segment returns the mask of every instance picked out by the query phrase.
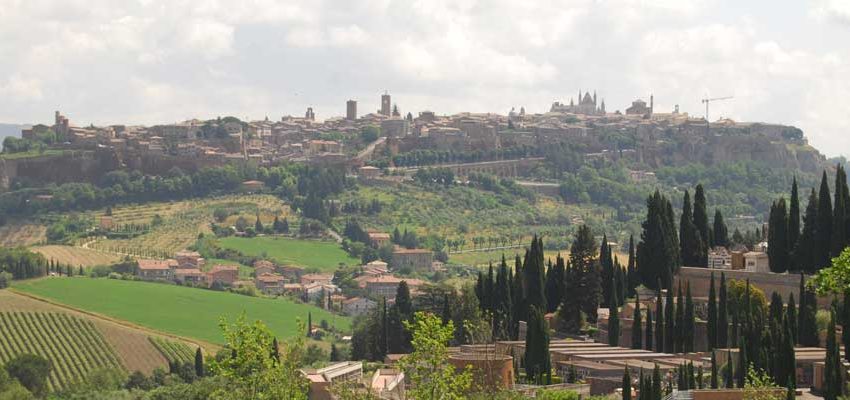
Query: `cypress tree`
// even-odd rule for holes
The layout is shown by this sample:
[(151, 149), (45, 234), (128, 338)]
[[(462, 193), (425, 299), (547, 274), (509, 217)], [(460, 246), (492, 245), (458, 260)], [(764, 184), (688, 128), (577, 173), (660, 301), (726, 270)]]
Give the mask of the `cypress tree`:
[[(509, 335), (511, 323), (512, 297), (510, 269), (509, 271), (504, 254), (497, 275), (496, 283), (497, 291), (499, 294), (497, 300), (497, 308), (493, 315), (494, 337), (500, 339), (505, 339), (510, 337)], [(563, 271), (563, 260), (559, 254), (558, 259), (560, 267)]]
[(631, 381), (630, 374), (628, 366), (626, 366), (622, 380), (622, 400), (631, 400)]
[(494, 304), (496, 295), (494, 292), (494, 270), (491, 262), (488, 267), (488, 272), (485, 278), (483, 287), (485, 300), (481, 306), (483, 310), (490, 312), (494, 311)]
[(783, 273), (787, 271), (790, 258), (788, 246), (788, 234), (787, 236), (788, 220), (785, 199), (781, 197), (776, 203), (775, 201), (771, 207), (769, 220), (768, 247), (769, 262), (771, 271), (777, 273)]
[(642, 283), (647, 287), (653, 289), (668, 288), (672, 281), (672, 273), (678, 268), (679, 260), (679, 241), (673, 224), (672, 207), (667, 199), (656, 190), (647, 200), (647, 215), (642, 224), (641, 239), (636, 248), (636, 267)]
[(312, 335), (312, 316), (311, 312), (308, 312), (308, 321), (307, 328), (306, 337), (311, 337)]
[[(686, 354), (694, 351), (695, 327), (695, 321), (694, 304), (691, 293), (690, 285), (688, 282), (686, 290), (686, 294), (684, 318), (684, 339), (683, 350)], [(692, 364), (690, 368), (693, 368)]]
[(526, 340), (525, 365), (527, 377), (533, 380), (537, 385), (548, 383), (551, 379), (551, 363), (549, 357), (549, 337), (548, 328), (542, 310), (536, 306), (531, 306), (529, 312), (528, 330)]
[(704, 389), (704, 373), (702, 365), (701, 364), (698, 368), (697, 375), (697, 384), (698, 389)]
[(331, 345), (330, 355), (329, 357), (331, 362), (338, 361), (340, 361), (340, 356), (339, 351), (334, 342)]
[(711, 367), (710, 388), (715, 389), (719, 388), (718, 375), (718, 371), (715, 353), (716, 352), (712, 351), (711, 356)]
[(818, 208), (818, 196), (812, 188), (808, 201), (803, 219), (803, 228), (794, 251), (795, 262), (799, 270), (808, 274), (812, 274), (817, 271), (816, 264), (817, 266), (815, 247), (815, 242), (818, 238), (816, 233), (818, 222), (817, 214)]
[(725, 388), (734, 388), (734, 364), (732, 360), (731, 350), (727, 350), (727, 356), (726, 360), (727, 360), (724, 377), (724, 382)]
[(612, 298), (609, 303), (610, 304), (609, 309), (608, 334), (608, 341), (609, 345), (614, 346), (619, 346), (620, 326), (619, 313), (617, 304), (616, 293), (612, 293)]
[(559, 253), (556, 259), (555, 264), (550, 266), (546, 276), (546, 284), (545, 288), (547, 305), (546, 309), (548, 313), (554, 312), (561, 303), (563, 295), (564, 295), (563, 288), (565, 278), (564, 274), (565, 268), (563, 261)]
[(842, 308), (842, 343), (845, 347), (844, 353), (844, 357), (846, 361), (850, 361), (850, 290), (845, 289), (844, 294), (844, 304)]
[(696, 389), (697, 385), (696, 386), (695, 373), (693, 362), (689, 362), (687, 366), (687, 387), (691, 390)]
[[(515, 258), (515, 263), (512, 286), (512, 292), (511, 294), (513, 302), (512, 307), (511, 328), (510, 333), (512, 340), (517, 340), (519, 333), (519, 322), (527, 320), (526, 317), (525, 294), (523, 280), (522, 264), (518, 254)], [(565, 296), (566, 300), (569, 296)]]
[(717, 308), (714, 278), (714, 272), (711, 273), (707, 310), (707, 325), (708, 347), (709, 350), (714, 350), (717, 346)]
[(681, 284), (679, 284), (677, 294), (675, 312), (675, 329), (672, 333), (675, 335), (674, 350), (677, 353), (682, 353), (684, 350), (685, 333), (686, 329), (684, 315), (684, 310), (685, 306), (684, 301)]
[(654, 342), (653, 341), (653, 330), (652, 311), (649, 309), (647, 309), (645, 329), (645, 333), (644, 335), (645, 339), (644, 344), (644, 350), (652, 350)]
[[(831, 246), (830, 257), (837, 257), (847, 244), (846, 226), (847, 216), (846, 212), (847, 202), (845, 195), (844, 185), (846, 186), (847, 177), (842, 166), (838, 164), (835, 178), (833, 210), (833, 221), (831, 241)], [(830, 264), (823, 264), (822, 267), (826, 267)]]
[(544, 294), (544, 260), (542, 244), (542, 239), (535, 235), (532, 240), (531, 249), (526, 253), (526, 258), (523, 264), (523, 268), (526, 298), (526, 307), (530, 310), (533, 306), (540, 310), (546, 310), (546, 300)]
[(816, 314), (816, 309), (817, 305), (815, 296), (811, 290), (805, 286), (805, 278), (801, 273), (800, 288), (800, 303), (798, 315), (798, 343), (803, 346), (810, 347), (815, 347), (819, 346), (819, 340), (817, 331)]
[[(566, 291), (572, 295), (564, 297), (576, 297), (569, 302), (576, 302), (587, 317), (589, 322), (595, 322), (597, 318), (597, 310), (600, 302), (601, 290), (599, 263), (596, 257), (596, 243), (591, 230), (587, 225), (582, 225), (578, 229), (570, 250), (570, 256), (571, 276), (567, 283), (575, 286), (575, 290), (570, 289)], [(564, 305), (574, 306), (576, 304), (568, 304)]]
[(789, 207), (788, 226), (787, 230), (788, 244), (788, 249), (791, 256), (791, 263), (788, 268), (791, 270), (797, 270), (801, 267), (794, 262), (795, 258), (794, 254), (800, 235), (800, 210), (798, 188), (796, 177), (794, 177), (793, 180)]
[(675, 353), (675, 345), (677, 341), (676, 329), (675, 310), (673, 291), (672, 287), (667, 290), (666, 300), (664, 310), (664, 319), (666, 323), (665, 328), (665, 343), (664, 351), (668, 353)]
[(818, 195), (818, 204), (816, 220), (817, 222), (815, 232), (814, 251), (813, 266), (816, 271), (830, 265), (830, 258), (833, 228), (832, 225), (833, 218), (832, 213), (832, 207), (826, 173), (824, 170), (822, 177), (820, 188)]
[(635, 297), (635, 310), (633, 316), (633, 321), (631, 333), (631, 349), (641, 349), (643, 345), (642, 340), (642, 333), (643, 335), (642, 326), (642, 318), (640, 306), (639, 297)]
[(662, 378), (659, 367), (656, 363), (653, 370), (652, 383), (652, 400), (660, 400), (662, 397), (661, 384), (662, 386)]
[(739, 342), (739, 355), (738, 359), (739, 361), (735, 376), (737, 387), (741, 388), (745, 387), (748, 368), (749, 362), (747, 355), (747, 347), (746, 342), (742, 337)]
[(797, 310), (793, 293), (789, 295), (789, 300), (786, 309), (786, 318), (788, 322), (790, 330), (790, 336), (792, 344), (797, 343), (798, 331), (798, 323)]
[(656, 310), (655, 314), (656, 318), (655, 333), (654, 331), (656, 341), (655, 346), (655, 352), (663, 352), (666, 350), (665, 341), (665, 332), (664, 313), (662, 308), (663, 304), (660, 289), (656, 293)]
[(386, 299), (384, 296), (382, 303), (381, 324), (380, 328), (381, 328), (379, 340), (378, 352), (379, 358), (382, 358), (388, 354), (389, 348), (389, 324), (388, 319), (387, 304)]
[(728, 303), (726, 282), (725, 277), (725, 273), (721, 272), (718, 307), (717, 314), (717, 347), (722, 348), (729, 347), (728, 338), (729, 323), (728, 318)]
[(839, 349), (835, 336), (836, 332), (835, 313), (834, 308), (830, 314), (830, 320), (827, 332), (826, 356), (824, 374), (824, 400), (836, 400), (842, 394), (843, 382), (841, 368), (841, 363)]
[(629, 248), (627, 268), (627, 290), (628, 296), (634, 296), (636, 293), (635, 289), (639, 284), (639, 279), (637, 275), (636, 267), (635, 262), (635, 246), (634, 239), (633, 235), (630, 235), (629, 242)]
[(203, 377), (205, 374), (203, 355), (200, 347), (198, 347), (195, 354), (194, 361), (194, 366), (195, 372), (197, 377)]
[(720, 209), (715, 209), (715, 213), (713, 223), (713, 229), (712, 229), (714, 240), (714, 245), (716, 246), (729, 247), (729, 238), (728, 229), (725, 223), (722, 215)]
[(693, 221), (693, 217), (689, 192), (686, 190), (683, 197), (683, 206), (680, 218), (679, 233), (679, 242), (682, 261), (686, 266), (701, 266), (702, 258), (702, 254), (704, 251), (702, 238)]
[(702, 185), (698, 184), (695, 189), (693, 218), (694, 224), (699, 232), (699, 236), (702, 242), (701, 262), (698, 266), (707, 267), (707, 251), (709, 244), (709, 228), (705, 194)]
[(603, 234), (602, 242), (600, 243), (599, 254), (599, 259), (602, 294), (603, 306), (611, 306), (612, 294), (614, 290), (614, 276), (613, 261), (610, 257), (611, 255), (608, 244), (607, 235)]

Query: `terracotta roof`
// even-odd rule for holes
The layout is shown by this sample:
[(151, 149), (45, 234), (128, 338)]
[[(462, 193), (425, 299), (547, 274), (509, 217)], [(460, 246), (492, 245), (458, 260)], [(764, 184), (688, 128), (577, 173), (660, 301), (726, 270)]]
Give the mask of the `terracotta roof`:
[(281, 275), (265, 273), (256, 278), (258, 279), (257, 280), (262, 282), (269, 283), (281, 282), (285, 280), (284, 277), (280, 276)]
[(176, 260), (161, 260), (139, 259), (138, 262), (139, 269), (144, 270), (165, 270), (169, 269), (173, 266), (176, 266)]
[(416, 254), (433, 253), (429, 250), (425, 249), (418, 249), (420, 248), (414, 249), (398, 248), (393, 251), (393, 254)]
[(190, 269), (179, 269), (175, 270), (175, 275), (203, 275), (202, 271), (198, 269), (194, 268)]
[(421, 286), (424, 282), (418, 279), (408, 279), (395, 277), (395, 276), (386, 275), (384, 276), (376, 277), (372, 277), (364, 281), (368, 284), (373, 283), (393, 283), (397, 284), (404, 280), (409, 286)]
[(367, 234), (370, 239), (388, 239), (390, 238), (390, 234), (386, 233), (378, 232), (372, 232)]
[(238, 266), (230, 265), (216, 265), (212, 267), (212, 268), (209, 272), (210, 274), (214, 274), (219, 272), (230, 271), (237, 271), (238, 273)]

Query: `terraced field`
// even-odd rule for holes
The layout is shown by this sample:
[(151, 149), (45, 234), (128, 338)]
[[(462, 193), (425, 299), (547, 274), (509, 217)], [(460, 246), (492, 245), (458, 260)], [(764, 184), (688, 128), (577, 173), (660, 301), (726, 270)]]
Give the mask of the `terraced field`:
[(54, 260), (60, 263), (74, 266), (93, 267), (91, 266), (114, 264), (122, 259), (118, 255), (95, 251), (95, 250), (78, 247), (57, 245), (50, 245), (46, 246), (41, 246), (33, 247), (32, 250), (43, 255), (49, 260)]
[(0, 362), (6, 362), (20, 354), (36, 354), (50, 360), (52, 368), (47, 384), (51, 390), (60, 390), (75, 382), (85, 379), (91, 371), (101, 368), (124, 368), (118, 357), (92, 322), (63, 313), (23, 312), (0, 312)]
[(195, 353), (188, 345), (156, 337), (149, 338), (151, 342), (170, 363), (177, 363), (181, 364), (194, 362), (194, 357)]
[(24, 223), (16, 223), (10, 222), (0, 227), (0, 246), (6, 247), (25, 246), (29, 246), (46, 241), (46, 233), (47, 227), (43, 225)]

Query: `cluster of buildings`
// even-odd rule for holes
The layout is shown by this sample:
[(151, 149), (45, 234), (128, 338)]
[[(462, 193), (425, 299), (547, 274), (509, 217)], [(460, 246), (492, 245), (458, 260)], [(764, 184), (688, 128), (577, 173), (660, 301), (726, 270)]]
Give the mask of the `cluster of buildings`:
[(751, 272), (769, 272), (769, 258), (767, 252), (767, 242), (760, 242), (751, 252), (746, 246), (740, 245), (736, 245), (729, 248), (721, 246), (716, 246), (708, 251), (708, 268), (712, 269), (731, 270), (741, 270)]
[(215, 265), (205, 271), (205, 261), (198, 252), (182, 251), (177, 253), (173, 259), (158, 260), (154, 259), (139, 259), (136, 274), (140, 279), (150, 280), (174, 281), (195, 286), (211, 286), (216, 282), (223, 285), (230, 286), (234, 285), (239, 279), (238, 265)]

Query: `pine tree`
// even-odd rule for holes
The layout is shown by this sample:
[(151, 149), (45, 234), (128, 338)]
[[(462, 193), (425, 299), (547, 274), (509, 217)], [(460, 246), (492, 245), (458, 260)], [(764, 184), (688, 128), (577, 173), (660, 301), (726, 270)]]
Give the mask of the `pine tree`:
[(679, 233), (680, 255), (685, 266), (701, 266), (702, 258), (702, 254), (705, 250), (703, 247), (703, 241), (697, 228), (693, 221), (693, 217), (689, 192), (686, 190), (684, 194), (682, 212), (680, 218)]
[(712, 349), (711, 358), (711, 369), (710, 388), (715, 389), (719, 388), (717, 363), (715, 353)]
[(719, 209), (715, 209), (715, 213), (713, 223), (713, 228), (712, 230), (714, 239), (713, 241), (715, 246), (729, 247), (729, 242), (728, 229), (725, 223), (722, 215)]
[(786, 204), (784, 198), (780, 198), (778, 201), (773, 203), (770, 210), (768, 239), (768, 252), (770, 268), (772, 272), (779, 273), (787, 272), (790, 259), (790, 253), (788, 247), (788, 237), (787, 233), (788, 223), (788, 218), (786, 208)]
[(631, 391), (632, 393), (630, 373), (628, 366), (626, 366), (622, 380), (622, 400), (631, 400)]
[(717, 348), (724, 348), (729, 347), (728, 338), (729, 325), (728, 316), (728, 305), (727, 290), (725, 278), (725, 273), (721, 272), (717, 318)]
[(631, 349), (641, 349), (643, 345), (642, 340), (642, 333), (643, 335), (642, 326), (642, 318), (640, 306), (639, 297), (635, 297), (635, 309), (633, 317), (633, 321), (631, 333)]
[[(584, 224), (578, 228), (575, 239), (571, 246), (570, 256), (571, 276), (567, 283), (575, 286), (575, 290), (567, 289), (568, 296), (564, 298), (576, 297), (569, 302), (577, 302), (580, 306), (581, 311), (586, 315), (589, 322), (595, 322), (597, 318), (597, 310), (600, 302), (601, 290), (599, 263), (595, 258), (596, 254), (596, 246), (591, 229)], [(573, 306), (566, 302), (564, 306)]]
[(699, 234), (702, 244), (701, 263), (697, 266), (707, 267), (707, 250), (709, 246), (709, 229), (706, 199), (702, 184), (698, 184), (695, 190), (694, 201), (693, 220)]
[(199, 346), (196, 350), (194, 361), (194, 365), (195, 373), (197, 377), (201, 377), (205, 376), (204, 361), (202, 351)]
[(816, 271), (821, 269), (830, 265), (830, 258), (833, 228), (832, 225), (833, 220), (832, 207), (826, 173), (824, 170), (822, 177), (820, 188), (818, 195), (817, 222), (815, 233), (814, 249), (813, 266)]
[(653, 327), (652, 312), (649, 308), (646, 311), (646, 320), (644, 338), (644, 350), (652, 350), (654, 345), (653, 338)]
[(662, 308), (663, 304), (660, 289), (656, 290), (656, 310), (655, 314), (656, 318), (655, 332), (654, 332), (656, 341), (654, 350), (657, 352), (663, 352), (666, 350), (665, 341), (665, 332), (664, 313)]
[(787, 230), (788, 242), (788, 246), (787, 247), (791, 255), (789, 269), (795, 271), (800, 269), (800, 265), (795, 262), (796, 258), (795, 253), (800, 236), (800, 210), (798, 188), (796, 177), (794, 177), (793, 180), (789, 207), (788, 226)]
[(686, 353), (690, 353), (694, 351), (695, 327), (695, 321), (694, 304), (691, 293), (690, 284), (688, 283), (686, 290), (686, 294), (684, 318), (684, 327), (683, 331), (684, 337), (683, 351)]
[(712, 271), (710, 281), (709, 294), (707, 308), (707, 326), (708, 348), (710, 350), (714, 350), (717, 346), (717, 306), (714, 279), (714, 274)]
[(818, 238), (816, 233), (818, 222), (817, 214), (818, 208), (818, 198), (813, 188), (809, 197), (808, 202), (803, 219), (803, 228), (794, 251), (795, 262), (799, 270), (806, 273), (811, 274), (817, 271), (816, 264), (817, 266), (815, 247), (815, 242)]
[(620, 328), (620, 324), (619, 313), (617, 304), (616, 293), (613, 293), (610, 301), (608, 303), (612, 305), (609, 308), (608, 335), (608, 341), (609, 345), (614, 346), (619, 346)]

